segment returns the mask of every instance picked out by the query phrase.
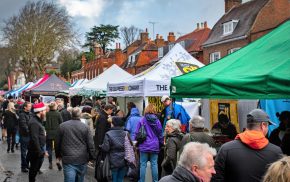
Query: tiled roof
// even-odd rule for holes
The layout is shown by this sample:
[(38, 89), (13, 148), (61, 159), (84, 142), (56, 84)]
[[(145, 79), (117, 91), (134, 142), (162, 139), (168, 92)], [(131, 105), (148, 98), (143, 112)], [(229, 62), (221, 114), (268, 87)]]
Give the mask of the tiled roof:
[[(204, 46), (225, 41), (229, 41), (232, 39), (240, 37), (247, 36), (250, 31), (253, 24), (256, 18), (256, 17), (260, 11), (269, 0), (254, 0), (247, 2), (233, 8), (227, 13), (222, 16), (219, 20), (214, 26), (210, 34), (208, 40), (202, 45)], [(232, 20), (237, 20), (239, 21), (232, 34), (225, 36), (223, 36), (223, 23), (227, 22)]]
[(180, 41), (192, 40), (190, 44), (189, 45), (185, 47), (188, 52), (194, 52), (199, 51), (203, 48), (201, 48), (202, 44), (206, 41), (210, 33), (211, 29), (207, 28), (202, 28), (204, 29), (198, 29), (188, 34), (182, 36), (177, 39), (176, 42), (177, 43), (182, 42)]

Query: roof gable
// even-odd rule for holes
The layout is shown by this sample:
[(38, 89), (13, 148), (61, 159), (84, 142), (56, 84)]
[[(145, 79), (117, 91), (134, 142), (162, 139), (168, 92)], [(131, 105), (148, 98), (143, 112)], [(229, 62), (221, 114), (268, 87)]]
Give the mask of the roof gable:
[[(233, 8), (227, 13), (223, 15), (221, 19), (215, 24), (210, 34), (208, 40), (202, 45), (207, 46), (212, 44), (219, 43), (225, 41), (229, 41), (236, 38), (241, 37), (246, 37), (247, 35), (250, 31), (254, 22), (255, 22), (256, 18), (258, 14), (264, 6), (269, 0), (254, 0), (247, 2)], [(230, 21), (233, 20), (237, 20), (239, 21), (232, 34), (225, 36), (223, 34), (223, 23), (225, 23)]]

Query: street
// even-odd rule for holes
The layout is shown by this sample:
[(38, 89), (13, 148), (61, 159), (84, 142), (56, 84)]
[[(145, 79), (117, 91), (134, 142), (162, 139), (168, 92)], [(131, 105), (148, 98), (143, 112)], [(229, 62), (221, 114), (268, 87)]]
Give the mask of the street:
[[(7, 144), (1, 141), (0, 144), (0, 182), (28, 182), (28, 173), (23, 173), (21, 172), (20, 163), (20, 150), (15, 150), (15, 153), (7, 153)], [(63, 171), (58, 171), (55, 162), (52, 170), (48, 169), (48, 160), (49, 159), (45, 158), (41, 171), (44, 173), (40, 175), (37, 175), (36, 180), (36, 181), (45, 182), (58, 182), (63, 181)], [(94, 178), (94, 170), (92, 169), (88, 169), (88, 173), (86, 176), (85, 181), (88, 182), (96, 181)]]

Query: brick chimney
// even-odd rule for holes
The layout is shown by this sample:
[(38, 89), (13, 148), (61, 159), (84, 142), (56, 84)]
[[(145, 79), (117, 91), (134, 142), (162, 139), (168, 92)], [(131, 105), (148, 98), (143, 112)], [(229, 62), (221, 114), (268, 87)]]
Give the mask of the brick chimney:
[(197, 28), (195, 29), (199, 30), (200, 29), (200, 25), (201, 24), (197, 23)]
[(116, 43), (115, 56), (115, 65), (116, 63), (119, 67), (123, 62), (123, 58), (122, 60), (123, 57), (122, 55), (121, 44), (120, 43)]
[(82, 65), (82, 67), (85, 67), (86, 63), (86, 59), (85, 54), (83, 54), (81, 59)]
[(242, 4), (242, 0), (225, 0), (225, 13), (226, 13), (235, 6), (237, 6), (241, 4)]
[(149, 40), (148, 37), (149, 39), (149, 34), (147, 28), (146, 28), (145, 32), (140, 33), (141, 43), (144, 43), (148, 41)]
[(208, 28), (207, 21), (205, 21), (204, 24), (204, 28)]
[(157, 47), (161, 47), (165, 45), (165, 44), (164, 40), (162, 36), (159, 36), (159, 34), (156, 35), (155, 43)]
[(175, 42), (175, 37), (174, 32), (169, 32), (167, 39), (169, 43)]

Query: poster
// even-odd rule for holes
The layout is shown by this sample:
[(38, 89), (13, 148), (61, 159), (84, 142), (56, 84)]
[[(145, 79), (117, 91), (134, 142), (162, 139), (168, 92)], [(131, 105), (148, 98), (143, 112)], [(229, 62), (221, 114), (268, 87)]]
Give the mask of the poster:
[(183, 74), (193, 71), (199, 68), (199, 66), (197, 66), (197, 65), (185, 62), (175, 62), (178, 68), (182, 73)]
[(158, 114), (159, 113), (161, 113), (163, 111), (164, 107), (163, 103), (161, 101), (161, 97), (148, 97), (148, 102), (154, 104), (156, 106)]
[(223, 114), (227, 115), (230, 120), (236, 127), (237, 131), (240, 131), (239, 127), (238, 114), (238, 110), (237, 106), (238, 102), (237, 100), (210, 100), (210, 127), (212, 128), (213, 125), (217, 122), (218, 122), (218, 116), (219, 114)]

